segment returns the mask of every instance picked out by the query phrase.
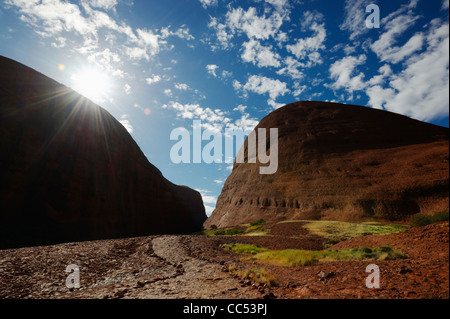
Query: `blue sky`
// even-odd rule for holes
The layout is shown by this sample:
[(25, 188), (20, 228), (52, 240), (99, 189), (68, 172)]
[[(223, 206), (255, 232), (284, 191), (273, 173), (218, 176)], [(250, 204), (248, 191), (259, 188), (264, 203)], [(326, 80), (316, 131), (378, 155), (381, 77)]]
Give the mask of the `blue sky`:
[[(299, 100), (316, 100), (355, 104), (384, 109), (424, 121), (449, 127), (449, 0), (398, 0), (394, 1), (356, 0), (259, 0), (237, 1), (211, 0), (166, 0), (162, 1), (140, 0), (82, 0), (78, 1), (56, 0), (3, 0), (0, 6), (0, 54), (23, 63), (87, 96), (106, 109), (126, 127), (150, 161), (172, 182), (189, 186), (202, 192), (207, 212), (211, 213), (224, 182), (231, 171), (230, 163), (173, 164), (169, 151), (176, 142), (169, 139), (173, 128), (184, 127), (192, 132), (193, 119), (201, 119), (203, 128), (222, 133), (226, 128), (250, 130), (265, 116), (278, 107)], [(380, 10), (380, 28), (366, 28), (366, 6), (376, 4)]]

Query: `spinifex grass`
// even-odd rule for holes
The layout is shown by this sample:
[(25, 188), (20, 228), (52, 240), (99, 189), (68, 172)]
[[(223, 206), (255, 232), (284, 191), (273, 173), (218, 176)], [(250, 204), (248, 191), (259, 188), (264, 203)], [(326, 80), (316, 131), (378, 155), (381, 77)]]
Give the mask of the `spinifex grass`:
[(336, 250), (328, 250), (316, 251), (300, 250), (294, 249), (269, 251), (258, 253), (246, 259), (246, 260), (261, 263), (265, 263), (274, 265), (297, 266), (304, 266), (313, 265), (321, 262), (341, 260), (351, 261), (366, 260), (389, 260), (402, 258), (406, 258), (406, 255), (400, 251), (392, 249), (391, 247), (383, 246), (385, 247), (367, 248), (367, 247)]
[(335, 221), (324, 221), (320, 220), (316, 221), (310, 221), (306, 220), (302, 221), (285, 221), (281, 223), (290, 222), (304, 222), (304, 227), (309, 230), (310, 233), (326, 238), (330, 241), (337, 242), (360, 236), (367, 234), (371, 234), (384, 235), (401, 232), (408, 230), (408, 226), (395, 224), (381, 225), (376, 222), (355, 223)]
[(257, 245), (249, 244), (245, 244), (235, 243), (233, 244), (225, 244), (221, 245), (222, 248), (228, 250), (233, 251), (238, 253), (251, 254), (255, 254), (268, 251), (268, 249), (263, 248)]
[(263, 268), (251, 268), (253, 269), (249, 269), (240, 271), (236, 270), (235, 273), (241, 277), (243, 279), (247, 279), (254, 282), (258, 282), (262, 284), (265, 284), (270, 287), (271, 286), (275, 286), (276, 284), (276, 277), (272, 274), (267, 271)]

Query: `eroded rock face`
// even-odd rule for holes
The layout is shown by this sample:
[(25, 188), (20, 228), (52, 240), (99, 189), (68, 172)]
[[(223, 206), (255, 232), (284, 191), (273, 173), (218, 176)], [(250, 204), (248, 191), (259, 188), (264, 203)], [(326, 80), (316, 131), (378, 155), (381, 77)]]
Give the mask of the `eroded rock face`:
[[(205, 228), (214, 225), (221, 227), (263, 219), (272, 220), (318, 218), (340, 220), (356, 220), (367, 217), (397, 220), (419, 212), (425, 213), (448, 210), (449, 180), (449, 129), (425, 123), (392, 113), (360, 106), (321, 102), (297, 102), (283, 107), (266, 116), (255, 128), (278, 128), (279, 141), (278, 170), (274, 175), (259, 175), (259, 164), (235, 163), (231, 174), (226, 181), (213, 214), (205, 223)], [(248, 145), (246, 140), (243, 147), (247, 156)]]
[(182, 233), (198, 231), (206, 218), (202, 199), (199, 193), (187, 187), (174, 185), (163, 177), (160, 171), (150, 163), (123, 126), (105, 110), (68, 88), (23, 65), (0, 56), (0, 248), (50, 244), (64, 242), (170, 233)]

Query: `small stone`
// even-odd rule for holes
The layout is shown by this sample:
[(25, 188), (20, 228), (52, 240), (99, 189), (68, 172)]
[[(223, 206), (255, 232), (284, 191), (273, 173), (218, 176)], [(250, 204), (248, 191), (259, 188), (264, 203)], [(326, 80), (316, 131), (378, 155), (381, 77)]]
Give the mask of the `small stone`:
[(402, 266), (399, 270), (398, 272), (401, 274), (403, 274), (412, 273), (413, 271), (411, 269), (404, 266)]

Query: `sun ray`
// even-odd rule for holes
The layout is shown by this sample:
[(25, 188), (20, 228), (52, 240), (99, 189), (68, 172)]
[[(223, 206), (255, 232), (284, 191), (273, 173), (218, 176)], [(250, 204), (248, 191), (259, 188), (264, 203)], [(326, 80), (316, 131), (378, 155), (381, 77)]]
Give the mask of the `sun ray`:
[(71, 79), (73, 82), (73, 89), (82, 95), (88, 98), (97, 103), (101, 102), (108, 98), (111, 88), (112, 83), (110, 78), (104, 71), (91, 67), (87, 67), (72, 75)]

